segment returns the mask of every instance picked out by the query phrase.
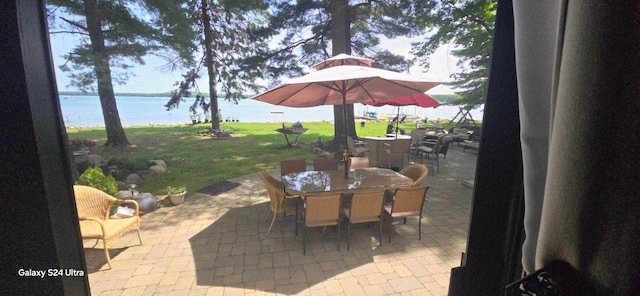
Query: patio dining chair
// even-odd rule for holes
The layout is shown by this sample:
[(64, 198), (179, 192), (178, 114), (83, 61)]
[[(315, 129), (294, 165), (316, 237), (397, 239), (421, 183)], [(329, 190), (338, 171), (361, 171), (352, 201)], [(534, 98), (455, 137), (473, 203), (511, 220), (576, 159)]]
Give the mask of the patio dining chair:
[(365, 143), (360, 141), (354, 141), (354, 140), (351, 136), (347, 136), (347, 148), (351, 156), (364, 156), (367, 151), (368, 153), (369, 149), (365, 147)]
[(303, 203), (298, 202), (298, 209), (296, 213), (298, 223), (296, 226), (296, 235), (297, 233), (298, 225), (300, 223), (304, 226), (303, 237), (303, 254), (306, 254), (306, 244), (309, 228), (314, 227), (323, 227), (337, 225), (337, 249), (340, 250), (340, 227), (341, 213), (342, 193), (336, 192), (329, 192), (327, 193), (321, 193), (305, 195)]
[(414, 152), (415, 156), (415, 160), (417, 160), (418, 156), (418, 151), (417, 147), (418, 147), (423, 144), (424, 138), (426, 134), (426, 128), (417, 128), (413, 130), (412, 130), (410, 134), (411, 137), (410, 152)]
[(302, 172), (306, 171), (306, 161), (303, 159), (298, 159), (294, 160), (284, 160), (280, 161), (281, 175), (282, 176), (283, 176), (290, 173), (298, 172)]
[(314, 165), (314, 171), (322, 171), (337, 170), (338, 168), (337, 162), (335, 158), (319, 158), (314, 160), (313, 167)]
[(399, 173), (403, 175), (412, 179), (414, 181), (409, 185), (412, 186), (419, 186), (421, 182), (428, 174), (428, 167), (422, 164), (413, 164), (415, 165), (410, 165), (402, 169)]
[[(422, 163), (425, 157), (430, 160), (431, 164), (436, 166), (436, 172), (440, 173), (439, 172), (439, 155), (441, 151), (442, 146), (444, 137), (438, 137), (433, 144), (426, 144), (418, 147), (420, 155), (420, 162)], [(448, 148), (448, 143), (447, 146)]]
[(370, 167), (369, 162), (369, 158), (367, 157), (350, 157), (347, 164), (348, 165), (348, 169), (369, 168)]
[(391, 170), (393, 156), (399, 156), (401, 160), (399, 168), (400, 170), (404, 165), (404, 161), (405, 155), (408, 155), (410, 151), (411, 141), (410, 139), (396, 139), (390, 144), (384, 144), (389, 146), (384, 150), (387, 161), (387, 167)]
[(421, 222), (424, 203), (429, 186), (418, 186), (416, 187), (402, 187), (391, 191), (387, 191), (385, 198), (384, 213), (388, 217), (389, 231), (389, 242), (391, 242), (392, 231), (391, 230), (392, 223), (394, 218), (402, 218), (404, 219), (403, 223), (406, 224), (406, 217), (417, 216), (419, 217), (418, 224), (418, 228), (419, 240), (421, 240)]
[(281, 181), (278, 180), (266, 172), (259, 172), (258, 175), (264, 184), (266, 188), (268, 195), (270, 199), (270, 207), (273, 217), (267, 232), (267, 236), (269, 235), (278, 213), (283, 213), (286, 217), (286, 213), (295, 212), (296, 209), (295, 198), (291, 197), (287, 198), (287, 193), (282, 190), (283, 186)]
[(351, 225), (357, 223), (375, 222), (379, 221), (378, 240), (381, 246), (382, 244), (381, 234), (382, 232), (382, 222), (383, 204), (385, 193), (384, 189), (373, 190), (354, 193), (348, 206), (343, 207), (343, 211), (348, 220), (347, 231), (347, 246), (350, 251), (350, 233)]

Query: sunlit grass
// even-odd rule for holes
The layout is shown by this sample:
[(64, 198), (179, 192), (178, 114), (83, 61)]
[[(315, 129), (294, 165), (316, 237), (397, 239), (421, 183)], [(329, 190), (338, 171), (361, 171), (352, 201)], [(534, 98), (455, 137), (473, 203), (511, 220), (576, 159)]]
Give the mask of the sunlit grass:
[[(185, 184), (191, 192), (213, 183), (265, 170), (277, 169), (280, 161), (287, 159), (306, 159), (309, 165), (316, 156), (308, 144), (315, 140), (329, 141), (333, 138), (334, 126), (328, 122), (310, 122), (302, 124), (309, 130), (298, 138), (303, 143), (295, 147), (287, 147), (283, 135), (274, 130), (282, 127), (282, 123), (260, 123), (224, 122), (224, 129), (235, 131), (231, 137), (219, 139), (199, 136), (197, 132), (209, 128), (208, 124), (190, 125), (162, 125), (126, 127), (125, 131), (131, 146), (125, 152), (101, 151), (104, 161), (114, 156), (125, 158), (139, 162), (155, 159), (162, 159), (167, 163), (168, 169), (167, 173), (143, 180), (138, 185), (138, 191), (162, 194), (167, 185), (177, 186)], [(106, 134), (103, 127), (92, 128), (68, 129), (69, 139), (87, 139), (96, 141), (99, 147), (106, 141)], [(356, 131), (359, 136), (383, 136), (386, 130), (387, 122), (366, 122), (364, 129), (356, 122)], [(415, 124), (410, 122), (400, 126), (408, 132), (415, 128)]]

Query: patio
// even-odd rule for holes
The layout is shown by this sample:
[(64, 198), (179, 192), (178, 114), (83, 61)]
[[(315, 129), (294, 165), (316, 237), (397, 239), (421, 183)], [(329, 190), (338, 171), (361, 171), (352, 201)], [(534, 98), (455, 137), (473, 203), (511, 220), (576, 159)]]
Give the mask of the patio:
[[(335, 232), (322, 233), (312, 229), (306, 255), (302, 254), (302, 236), (296, 237), (294, 233), (294, 217), (290, 215), (284, 218), (280, 214), (268, 238), (266, 233), (269, 223), (264, 220), (268, 210), (268, 196), (256, 173), (225, 182), (233, 189), (217, 194), (196, 193), (188, 197), (184, 204), (173, 207), (165, 207), (141, 217), (141, 226), (144, 245), (140, 246), (135, 233), (125, 234), (111, 249), (113, 269), (108, 270), (101, 249), (85, 249), (92, 295), (261, 295), (284, 294), (309, 295), (447, 295), (450, 269), (460, 265), (461, 253), (465, 251), (472, 195), (472, 189), (463, 185), (463, 181), (474, 181), (476, 152), (463, 152), (461, 146), (451, 145), (446, 160), (440, 160), (440, 173), (435, 174), (433, 169), (422, 184), (430, 185), (424, 210), (422, 241), (417, 238), (417, 218), (409, 218), (406, 224), (393, 222), (393, 242), (389, 243), (384, 232), (381, 247), (376, 238), (376, 228), (358, 224), (352, 228), (351, 250), (346, 249), (346, 230), (343, 234), (340, 251), (336, 251)], [(93, 242), (85, 242), (85, 247), (93, 246)]]

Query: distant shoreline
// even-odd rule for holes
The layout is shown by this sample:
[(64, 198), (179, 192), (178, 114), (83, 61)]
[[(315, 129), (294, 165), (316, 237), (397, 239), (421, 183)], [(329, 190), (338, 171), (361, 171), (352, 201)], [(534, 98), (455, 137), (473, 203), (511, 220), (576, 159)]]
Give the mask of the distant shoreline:
[[(115, 93), (115, 96), (120, 97), (163, 97), (170, 98), (172, 94), (169, 92), (162, 93)], [(428, 94), (441, 104), (449, 104), (453, 101), (460, 99), (460, 96), (455, 94)], [(98, 92), (86, 92), (86, 93), (78, 91), (60, 91), (58, 96), (98, 96)], [(208, 93), (202, 93), (200, 94), (206, 97), (210, 97)], [(252, 97), (250, 96), (245, 96), (244, 99)], [(195, 96), (195, 94), (192, 95)]]

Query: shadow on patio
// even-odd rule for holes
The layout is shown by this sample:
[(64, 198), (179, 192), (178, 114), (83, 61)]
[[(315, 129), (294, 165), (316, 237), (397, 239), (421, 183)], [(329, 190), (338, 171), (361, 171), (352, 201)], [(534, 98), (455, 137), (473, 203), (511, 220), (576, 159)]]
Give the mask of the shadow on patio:
[[(307, 249), (307, 255), (302, 254), (302, 234), (295, 236), (294, 216), (278, 217), (270, 236), (265, 236), (268, 224), (264, 219), (268, 211), (268, 202), (231, 209), (210, 225), (189, 239), (196, 269), (196, 284), (204, 286), (236, 287), (241, 289), (288, 294), (297, 294), (307, 289), (311, 292), (314, 288), (331, 290), (331, 280), (352, 279), (356, 287), (359, 276), (370, 283), (381, 284), (390, 279), (384, 293), (392, 293), (424, 288), (423, 281), (418, 278), (436, 272), (448, 272), (449, 266), (434, 266), (443, 262), (442, 255), (450, 255), (440, 244), (442, 239), (437, 237), (437, 225), (433, 225), (433, 218), (425, 217), (423, 221), (423, 241), (417, 239), (417, 218), (411, 219), (405, 224), (393, 222), (393, 242), (388, 244), (388, 229), (384, 228), (382, 247), (377, 240), (377, 228), (366, 224), (352, 226), (352, 250), (346, 250), (346, 231), (342, 232), (340, 252), (336, 248), (335, 240), (336, 232), (331, 230), (323, 234), (321, 228), (311, 229)], [(465, 241), (464, 232), (460, 232), (452, 238), (457, 241)], [(403, 270), (413, 273), (413, 277), (397, 277)]]

